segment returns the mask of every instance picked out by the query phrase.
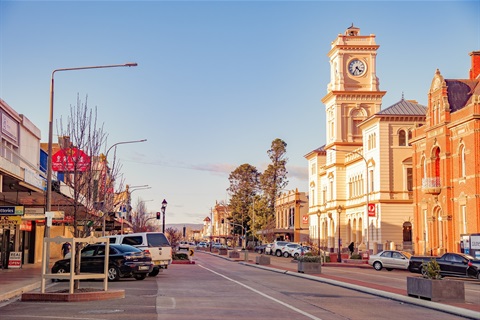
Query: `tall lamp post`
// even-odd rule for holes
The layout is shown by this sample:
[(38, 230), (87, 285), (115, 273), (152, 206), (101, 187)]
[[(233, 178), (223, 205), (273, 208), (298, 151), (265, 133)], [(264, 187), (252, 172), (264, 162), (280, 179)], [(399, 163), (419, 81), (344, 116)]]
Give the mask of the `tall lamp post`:
[(318, 255), (321, 256), (320, 243), (320, 221), (321, 211), (319, 210), (317, 210), (317, 233), (318, 249)]
[(341, 253), (341, 235), (340, 237), (341, 232), (340, 227), (341, 227), (340, 222), (340, 216), (343, 208), (340, 204), (337, 208), (338, 216), (338, 251), (337, 262), (342, 262)]
[(165, 199), (162, 201), (162, 205), (161, 210), (163, 216), (162, 221), (162, 233), (165, 233), (165, 213), (167, 205), (167, 201)]
[[(90, 69), (111, 68), (120, 67), (133, 67), (137, 66), (137, 63), (126, 63), (124, 64), (106, 65), (96, 66), (92, 66), (69, 68), (62, 68), (53, 70), (51, 77), (50, 98), (50, 109), (49, 122), (48, 143), (47, 176), (46, 206), (46, 211), (49, 212), (51, 211), (52, 183), (52, 159), (53, 127), (54, 98), (54, 76), (56, 72), (67, 71), (81, 70)], [(44, 237), (49, 239), (50, 235), (50, 229), (45, 222), (45, 228)]]
[[(115, 143), (106, 151), (105, 158), (105, 166), (107, 165), (108, 155), (110, 150), (114, 147), (115, 147), (115, 151), (117, 145), (123, 144), (138, 143), (147, 141), (147, 139), (142, 139), (140, 140), (124, 141)], [(102, 234), (103, 238), (105, 236), (106, 228), (106, 214), (108, 214), (108, 211), (103, 213), (102, 222)], [(106, 180), (107, 178), (105, 173), (104, 184), (104, 203), (105, 205), (107, 192), (106, 191)]]
[(365, 157), (360, 153), (356, 151), (352, 150), (353, 151), (345, 150), (341, 150), (333, 148), (332, 148), (328, 150), (330, 150), (349, 153), (354, 153), (362, 158), (362, 159), (365, 163), (366, 177), (366, 203), (365, 208), (367, 225), (366, 244), (367, 255), (370, 256), (369, 239), (370, 228), (369, 217), (368, 209), (369, 205), (369, 180), (368, 163)]

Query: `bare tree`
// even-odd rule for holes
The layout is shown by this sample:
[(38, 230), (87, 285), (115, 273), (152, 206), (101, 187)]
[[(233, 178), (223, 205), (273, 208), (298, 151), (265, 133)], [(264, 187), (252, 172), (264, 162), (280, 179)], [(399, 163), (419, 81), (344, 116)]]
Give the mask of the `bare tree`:
[(147, 208), (144, 201), (139, 198), (137, 201), (135, 208), (131, 216), (132, 218), (133, 232), (149, 232), (156, 231), (158, 227), (153, 224), (156, 219), (156, 215), (152, 213), (147, 212)]
[[(97, 114), (96, 109), (90, 109), (87, 104), (87, 96), (83, 104), (77, 95), (77, 106), (70, 106), (70, 113), (65, 123), (60, 118), (60, 125), (57, 125), (59, 136), (59, 148), (60, 156), (56, 159), (52, 159), (58, 164), (56, 169), (60, 174), (59, 180), (63, 176), (63, 180), (70, 192), (72, 209), (68, 213), (73, 219), (73, 234), (75, 238), (89, 236), (96, 225), (102, 224), (103, 217), (98, 207), (99, 200), (104, 194), (108, 194), (107, 185), (103, 183), (102, 177), (109, 180), (108, 189), (113, 187), (115, 175), (118, 171), (114, 168), (108, 172), (104, 172), (101, 161), (107, 161), (100, 156), (100, 151), (107, 138), (102, 125), (97, 124)], [(75, 258), (75, 273), (80, 274), (80, 256), (78, 253)], [(81, 251), (81, 245), (79, 242), (76, 248), (77, 253)], [(79, 281), (75, 280), (74, 288), (79, 289)], [(103, 167), (107, 168), (105, 162)]]

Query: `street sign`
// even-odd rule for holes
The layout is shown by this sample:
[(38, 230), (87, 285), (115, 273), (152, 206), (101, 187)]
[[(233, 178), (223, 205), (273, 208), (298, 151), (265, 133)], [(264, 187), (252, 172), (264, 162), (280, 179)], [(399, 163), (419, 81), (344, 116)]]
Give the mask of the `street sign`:
[(375, 217), (376, 212), (376, 208), (375, 204), (371, 203), (368, 203), (368, 216), (371, 217)]

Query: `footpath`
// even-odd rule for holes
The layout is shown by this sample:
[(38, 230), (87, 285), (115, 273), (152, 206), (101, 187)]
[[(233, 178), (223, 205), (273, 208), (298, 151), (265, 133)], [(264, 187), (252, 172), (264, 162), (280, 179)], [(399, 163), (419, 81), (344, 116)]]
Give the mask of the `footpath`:
[[(478, 304), (466, 303), (443, 303), (435, 302), (409, 297), (404, 289), (403, 290), (389, 286), (388, 283), (379, 284), (375, 284), (368, 282), (356, 281), (322, 273), (318, 274), (305, 274), (297, 272), (297, 265), (289, 259), (271, 259), (271, 265), (257, 265), (254, 258), (259, 255), (254, 253), (249, 253), (247, 261), (243, 259), (231, 259), (225, 256), (203, 251), (198, 251), (195, 253), (202, 253), (214, 255), (220, 258), (226, 259), (251, 267), (259, 268), (273, 272), (278, 272), (290, 276), (300, 277), (311, 280), (325, 283), (371, 294), (377, 296), (441, 311), (471, 319), (480, 319), (480, 300)], [(2, 304), (19, 299), (22, 293), (34, 291), (40, 289), (41, 279), (41, 263), (24, 265), (19, 269), (0, 269), (0, 309)], [(325, 263), (321, 268), (371, 268), (368, 264), (330, 262), (332, 263)], [(240, 257), (243, 257), (243, 253), (240, 253)]]

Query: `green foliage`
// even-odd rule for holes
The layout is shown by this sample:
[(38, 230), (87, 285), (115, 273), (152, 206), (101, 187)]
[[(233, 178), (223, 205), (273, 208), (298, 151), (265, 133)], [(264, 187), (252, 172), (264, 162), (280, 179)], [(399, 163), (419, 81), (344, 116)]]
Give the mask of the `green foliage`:
[(188, 254), (186, 253), (176, 253), (172, 255), (172, 260), (189, 260)]
[(435, 280), (440, 279), (442, 278), (440, 274), (440, 267), (438, 263), (433, 257), (430, 261), (422, 263), (422, 276), (425, 278)]
[(350, 259), (356, 259), (361, 260), (362, 258), (362, 256), (361, 255), (357, 253), (353, 253), (350, 257)]
[(272, 215), (274, 215), (275, 201), (283, 189), (287, 186), (288, 182), (286, 175), (287, 174), (286, 165), (288, 158), (285, 157), (287, 144), (281, 139), (278, 138), (272, 141), (271, 147), (267, 152), (271, 162), (260, 177), (260, 184), (264, 197), (267, 199), (268, 205)]
[(321, 262), (321, 256), (315, 255), (309, 255), (305, 254), (307, 255), (300, 256), (296, 259), (299, 261), (306, 262)]

